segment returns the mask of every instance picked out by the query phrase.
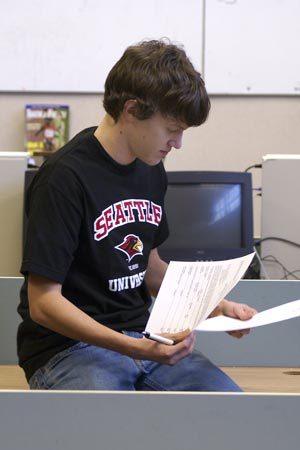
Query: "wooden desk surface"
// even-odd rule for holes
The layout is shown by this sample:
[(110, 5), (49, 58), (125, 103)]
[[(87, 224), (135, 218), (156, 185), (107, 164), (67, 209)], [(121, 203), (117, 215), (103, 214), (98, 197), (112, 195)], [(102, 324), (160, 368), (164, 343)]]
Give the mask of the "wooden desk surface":
[(267, 392), (300, 393), (300, 368), (289, 368), (267, 367), (227, 367), (222, 369), (246, 392)]
[[(273, 392), (296, 393), (300, 393), (300, 368), (257, 367), (226, 367), (222, 369), (246, 392)], [(0, 365), (0, 389), (29, 389), (22, 369), (17, 366), (11, 365)]]

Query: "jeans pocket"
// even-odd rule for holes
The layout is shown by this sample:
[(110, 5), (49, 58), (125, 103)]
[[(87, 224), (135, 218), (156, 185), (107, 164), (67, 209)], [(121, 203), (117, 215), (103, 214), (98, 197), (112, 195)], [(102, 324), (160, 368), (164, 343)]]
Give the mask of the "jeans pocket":
[(45, 372), (50, 371), (59, 363), (70, 354), (76, 351), (85, 347), (89, 346), (90, 344), (85, 343), (81, 342), (76, 343), (78, 344), (73, 345), (62, 351), (58, 353), (54, 356), (42, 367), (42, 370), (45, 374)]
[(52, 388), (54, 384), (59, 381), (62, 373), (68, 371), (68, 366), (69, 362), (64, 364), (65, 360), (71, 355), (77, 351), (85, 348), (90, 346), (90, 344), (79, 342), (58, 353), (49, 360), (45, 365), (38, 369), (32, 376), (29, 381), (30, 389), (43, 389), (47, 390)]

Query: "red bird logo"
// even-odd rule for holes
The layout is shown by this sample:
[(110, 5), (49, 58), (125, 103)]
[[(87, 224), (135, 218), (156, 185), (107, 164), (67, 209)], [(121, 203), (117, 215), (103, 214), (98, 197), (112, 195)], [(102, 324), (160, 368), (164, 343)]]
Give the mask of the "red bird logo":
[(143, 244), (141, 240), (140, 240), (138, 236), (131, 234), (125, 237), (122, 243), (114, 247), (117, 249), (123, 252), (127, 255), (127, 261), (129, 262), (137, 255), (143, 255)]

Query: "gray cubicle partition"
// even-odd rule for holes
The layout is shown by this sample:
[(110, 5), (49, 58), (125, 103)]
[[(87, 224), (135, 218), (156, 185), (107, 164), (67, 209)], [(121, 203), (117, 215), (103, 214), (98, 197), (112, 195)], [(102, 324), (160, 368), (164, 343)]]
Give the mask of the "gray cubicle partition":
[(0, 277), (0, 364), (16, 364), (17, 360), (16, 341), (16, 334), (18, 325), (20, 322), (20, 318), (17, 312), (17, 308), (19, 301), (19, 292), (23, 282), (23, 277)]
[[(47, 391), (0, 391), (0, 450), (80, 450), (84, 449), (123, 450), (217, 450), (252, 450), (256, 448), (266, 450), (294, 449), (299, 447), (300, 438), (299, 419), (300, 394), (195, 393), (133, 392)], [(240, 342), (222, 333), (198, 333), (198, 347), (219, 363), (226, 364), (297, 366), (299, 362), (299, 344), (300, 324), (296, 318), (286, 322), (258, 328)], [(241, 281), (228, 297), (251, 304), (260, 310), (291, 300), (300, 299), (300, 282), (295, 281)], [(0, 279), (0, 315), (1, 319), (0, 336), (0, 360), (2, 364), (16, 362), (15, 335), (19, 319), (16, 312), (18, 293), (23, 279)]]
[[(286, 321), (253, 329), (250, 335), (238, 340), (224, 333), (209, 333), (199, 332), (197, 340), (197, 349), (201, 351), (217, 364), (225, 366), (289, 366), (296, 367), (300, 366), (300, 319), (296, 318)], [(240, 302), (247, 303), (260, 310), (272, 307), (293, 300), (300, 299), (300, 281), (276, 281), (242, 280), (227, 297)], [(1, 320), (0, 333), (0, 364), (13, 364), (17, 363), (16, 346), (16, 331), (20, 319), (16, 311), (19, 300), (19, 292), (23, 278), (0, 278), (0, 316)]]
[(159, 393), (97, 392), (79, 391), (75, 392), (41, 391), (30, 392), (18, 391), (10, 392), (0, 391), (0, 448), (4, 450), (77, 450), (88, 449), (111, 450), (242, 450), (278, 450), (299, 448), (300, 437), (299, 418), (300, 395), (286, 395), (210, 393)]
[[(240, 339), (233, 338), (226, 333), (214, 332), (216, 333), (208, 333), (200, 332), (197, 338), (197, 347), (215, 363), (222, 366), (255, 366), (300, 367), (300, 318), (295, 318), (290, 320), (255, 328), (251, 330), (250, 334)], [(236, 301), (249, 304), (259, 311), (277, 306), (284, 303), (295, 300), (300, 299), (300, 281), (250, 280), (241, 280), (226, 298)]]

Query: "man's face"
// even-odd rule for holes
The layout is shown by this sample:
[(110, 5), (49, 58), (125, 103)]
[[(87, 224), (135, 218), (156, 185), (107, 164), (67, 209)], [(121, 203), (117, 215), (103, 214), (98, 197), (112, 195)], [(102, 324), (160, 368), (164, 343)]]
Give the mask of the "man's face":
[(128, 130), (127, 136), (130, 150), (133, 156), (150, 165), (156, 165), (169, 153), (172, 148), (180, 149), (182, 144), (183, 131), (188, 128), (184, 123), (178, 121), (177, 119), (164, 117), (159, 113), (155, 113), (150, 119), (142, 120), (136, 119), (132, 124)]

